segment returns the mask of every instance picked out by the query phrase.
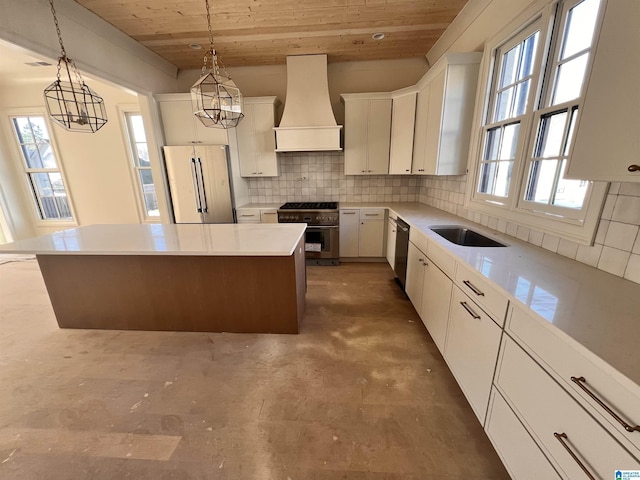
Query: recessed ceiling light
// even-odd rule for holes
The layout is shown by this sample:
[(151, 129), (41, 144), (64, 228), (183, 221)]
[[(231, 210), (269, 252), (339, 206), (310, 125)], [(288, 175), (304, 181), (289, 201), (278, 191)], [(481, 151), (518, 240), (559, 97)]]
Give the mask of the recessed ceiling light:
[(385, 35), (384, 33), (378, 32), (379, 33), (374, 33), (371, 38), (378, 41), (384, 39)]
[(189, 44), (189, 46), (191, 49), (198, 50), (202, 49), (202, 46), (198, 43), (193, 43)]

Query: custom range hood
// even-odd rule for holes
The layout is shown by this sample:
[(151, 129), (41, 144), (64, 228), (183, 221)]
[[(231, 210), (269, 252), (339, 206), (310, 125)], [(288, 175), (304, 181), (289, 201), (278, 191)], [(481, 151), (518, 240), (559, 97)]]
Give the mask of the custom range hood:
[(279, 127), (275, 127), (277, 145), (276, 152), (343, 150), (340, 147), (340, 131), (342, 126), (337, 125), (332, 109), (329, 96), (327, 72), (327, 55), (321, 55), (287, 56), (287, 90), (284, 111)]

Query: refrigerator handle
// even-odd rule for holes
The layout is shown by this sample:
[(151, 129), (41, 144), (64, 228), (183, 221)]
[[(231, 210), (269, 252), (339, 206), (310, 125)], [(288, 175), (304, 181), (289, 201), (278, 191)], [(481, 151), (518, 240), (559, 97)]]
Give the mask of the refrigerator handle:
[(196, 159), (192, 157), (191, 162), (192, 178), (195, 189), (194, 191), (195, 195), (196, 203), (196, 209), (198, 213), (202, 213), (201, 200), (200, 187), (200, 183), (198, 177), (198, 173), (196, 167)]
[(202, 210), (204, 213), (208, 213), (208, 206), (206, 189), (204, 183), (204, 179), (202, 163), (201, 159), (199, 157), (197, 158), (199, 170), (200, 186), (202, 199), (201, 204)]

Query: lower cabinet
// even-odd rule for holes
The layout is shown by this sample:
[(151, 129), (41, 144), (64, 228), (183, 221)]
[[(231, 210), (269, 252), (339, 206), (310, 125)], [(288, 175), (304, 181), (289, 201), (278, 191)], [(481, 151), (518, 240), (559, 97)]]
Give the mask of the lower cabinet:
[(441, 353), (444, 355), (447, 330), (449, 319), (449, 313), (453, 284), (452, 280), (444, 274), (436, 264), (427, 256), (424, 262), (424, 273), (422, 298), (420, 311), (420, 315), (424, 324)]
[(405, 284), (405, 292), (411, 301), (418, 314), (421, 316), (422, 300), (424, 285), (424, 268), (426, 256), (411, 240), (408, 247), (407, 264), (407, 268)]
[(340, 209), (340, 256), (343, 258), (354, 258), (358, 257), (373, 258), (385, 258), (385, 241), (386, 209)]
[(480, 422), (484, 424), (487, 407), (502, 334), (502, 329), (474, 302), (463, 292), (456, 285), (453, 290), (448, 328), (445, 347), (444, 357)]
[(506, 468), (513, 479), (520, 480), (551, 480), (560, 478), (557, 473), (498, 391), (493, 388), (486, 423), (486, 432)]
[(396, 241), (397, 225), (395, 219), (389, 217), (387, 226), (386, 251), (386, 257), (388, 262), (392, 269), (395, 269), (395, 245)]
[(270, 209), (247, 208), (241, 208), (236, 210), (237, 223), (278, 223), (277, 213), (277, 209), (269, 208)]
[(592, 478), (613, 478), (613, 473), (617, 470), (640, 470), (640, 462), (633, 457), (563, 389), (517, 344), (509, 336), (505, 335), (499, 364), (496, 373), (496, 385), (514, 411), (527, 427), (540, 446), (564, 478), (575, 479), (589, 478), (584, 471), (588, 471)]
[(277, 209), (261, 209), (260, 211), (260, 215), (261, 223), (278, 223)]

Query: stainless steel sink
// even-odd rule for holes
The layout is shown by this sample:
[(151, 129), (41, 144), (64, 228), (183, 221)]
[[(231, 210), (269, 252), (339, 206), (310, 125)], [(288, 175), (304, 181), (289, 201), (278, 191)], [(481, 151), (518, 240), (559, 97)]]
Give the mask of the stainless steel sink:
[(507, 247), (503, 244), (465, 227), (457, 226), (448, 226), (446, 227), (430, 227), (430, 229), (447, 240), (457, 245), (475, 247)]

